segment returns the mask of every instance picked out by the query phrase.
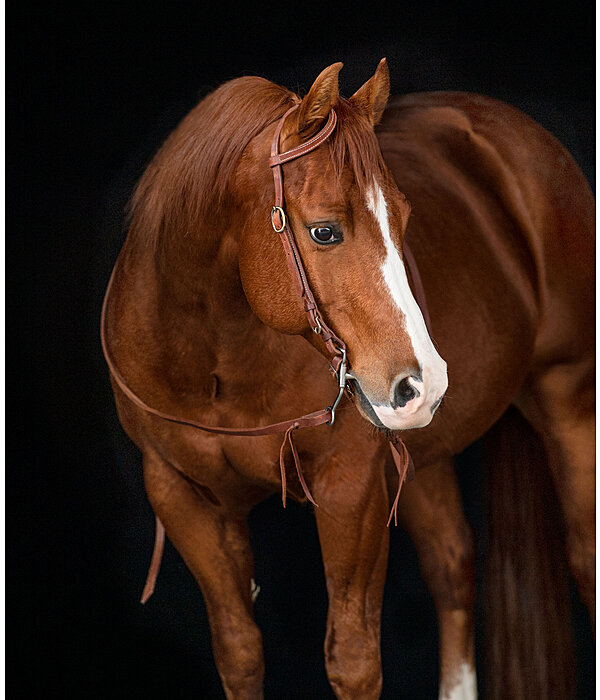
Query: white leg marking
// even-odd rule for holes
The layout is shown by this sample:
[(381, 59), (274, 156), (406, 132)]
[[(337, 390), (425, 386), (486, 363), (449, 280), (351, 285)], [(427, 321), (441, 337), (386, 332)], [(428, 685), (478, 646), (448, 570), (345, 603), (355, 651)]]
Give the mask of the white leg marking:
[(440, 693), (440, 700), (477, 700), (477, 689), (476, 676), (475, 672), (470, 665), (466, 663), (462, 663), (455, 678), (450, 688)]

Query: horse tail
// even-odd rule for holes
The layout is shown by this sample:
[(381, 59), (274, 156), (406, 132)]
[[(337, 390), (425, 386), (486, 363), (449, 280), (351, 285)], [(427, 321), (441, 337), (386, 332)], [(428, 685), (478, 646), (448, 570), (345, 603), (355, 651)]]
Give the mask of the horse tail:
[(562, 517), (541, 439), (516, 409), (511, 408), (491, 430), (485, 440), (488, 519), (482, 600), (486, 632), (484, 685), (486, 698), (493, 700), (561, 700), (574, 697), (574, 659), (568, 577)]

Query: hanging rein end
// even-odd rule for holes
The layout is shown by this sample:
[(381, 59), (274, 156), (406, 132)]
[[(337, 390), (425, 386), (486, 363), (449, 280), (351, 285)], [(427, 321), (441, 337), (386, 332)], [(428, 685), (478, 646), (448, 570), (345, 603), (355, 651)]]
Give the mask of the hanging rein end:
[(318, 506), (311, 493), (305, 480), (297, 450), (292, 438), (293, 431), (300, 428), (300, 423), (296, 422), (286, 430), (280, 450), (280, 467), (282, 490), (282, 499), (283, 507), (286, 507), (287, 490), (285, 464), (285, 457), (284, 453), (286, 445), (289, 442), (292, 453), (297, 474), (300, 484), (307, 499), (316, 507)]
[(165, 530), (163, 525), (158, 516), (155, 516), (156, 522), (155, 540), (153, 553), (150, 566), (140, 601), (141, 604), (145, 604), (152, 595), (154, 591), (157, 577), (160, 567), (164, 547), (165, 537)]
[(397, 526), (397, 512), (400, 494), (405, 481), (414, 479), (414, 465), (407, 449), (402, 439), (398, 437), (394, 437), (389, 443), (395, 465), (397, 469), (399, 478), (397, 491), (390, 513), (387, 523), (387, 527), (389, 527), (393, 517), (395, 526)]

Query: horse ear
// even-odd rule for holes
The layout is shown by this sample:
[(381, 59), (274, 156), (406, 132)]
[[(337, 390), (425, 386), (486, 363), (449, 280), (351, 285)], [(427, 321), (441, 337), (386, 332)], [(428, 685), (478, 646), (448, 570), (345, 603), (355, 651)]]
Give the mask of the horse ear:
[(379, 122), (382, 116), (389, 97), (390, 87), (389, 71), (386, 58), (382, 58), (374, 74), (349, 100), (352, 105), (364, 113), (368, 118), (374, 127)]
[(340, 61), (323, 70), (314, 82), (307, 95), (302, 101), (298, 111), (298, 132), (304, 136), (312, 135), (329, 115), (332, 107), (337, 101), (339, 97), (338, 82), (338, 75), (343, 65)]

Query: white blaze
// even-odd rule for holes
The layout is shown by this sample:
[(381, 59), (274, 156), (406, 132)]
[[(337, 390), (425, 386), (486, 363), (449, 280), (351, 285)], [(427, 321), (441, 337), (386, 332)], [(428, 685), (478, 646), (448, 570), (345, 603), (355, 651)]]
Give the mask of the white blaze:
[(430, 407), (444, 392), (447, 387), (446, 364), (437, 352), (429, 336), (422, 313), (412, 294), (404, 265), (391, 237), (388, 214), (384, 196), (381, 188), (376, 182), (373, 187), (367, 194), (367, 206), (374, 216), (380, 227), (385, 246), (386, 256), (381, 269), (384, 282), (395, 305), (404, 317), (406, 330), (412, 344), (413, 350), (420, 367), (422, 376), (422, 383), (411, 380), (422, 396), (425, 392), (424, 401), (419, 402), (423, 409), (423, 420), (418, 425), (414, 424), (407, 426), (398, 423), (401, 409), (394, 410), (391, 406), (372, 406), (383, 424), (390, 428), (417, 427), (428, 424), (431, 419)]

